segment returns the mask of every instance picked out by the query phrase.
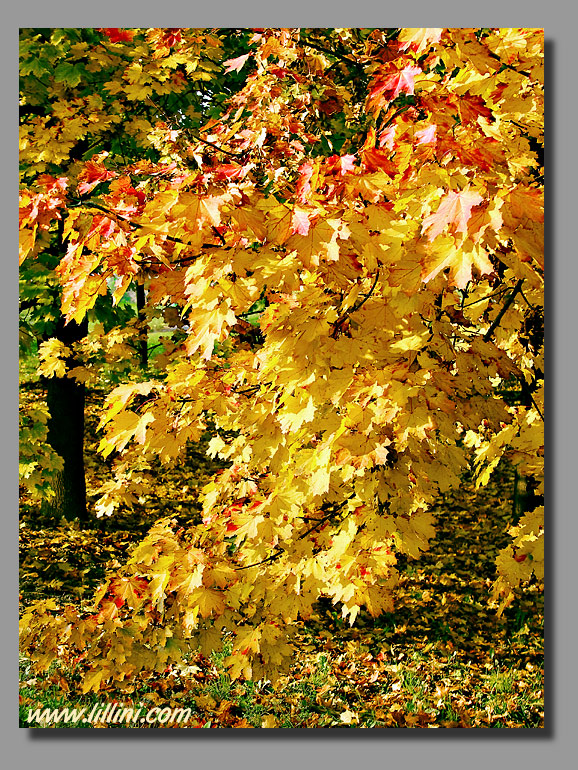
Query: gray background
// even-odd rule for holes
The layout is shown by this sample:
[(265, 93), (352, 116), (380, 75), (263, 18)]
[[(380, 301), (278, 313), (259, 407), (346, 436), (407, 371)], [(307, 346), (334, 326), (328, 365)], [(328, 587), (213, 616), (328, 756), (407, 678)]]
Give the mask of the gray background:
[[(576, 579), (574, 554), (578, 545), (573, 485), (577, 455), (575, 440), (576, 427), (577, 275), (573, 231), (576, 224), (576, 143), (576, 26), (571, 3), (561, 0), (514, 2), (487, 0), (474, 4), (451, 0), (386, 3), (382, 0), (315, 1), (215, 0), (169, 0), (130, 2), (103, 0), (93, 3), (30, 0), (5, 6), (1, 31), (2, 81), (2, 212), (4, 252), (0, 297), (2, 348), (1, 404), (2, 542), (2, 665), (3, 681), (0, 718), (4, 766), (42, 770), (54, 768), (165, 768), (183, 764), (192, 768), (290, 768), (403, 767), (523, 767), (527, 769), (565, 766), (575, 754), (572, 737), (578, 712), (576, 697)], [(429, 26), (544, 27), (546, 43), (547, 199), (546, 247), (547, 267), (547, 514), (547, 605), (546, 730), (471, 731), (452, 733), (445, 730), (411, 733), (406, 730), (270, 731), (98, 731), (44, 731), (17, 728), (17, 443), (18, 357), (17, 334), (17, 111), (18, 27), (107, 27), (264, 27), (414, 27)]]

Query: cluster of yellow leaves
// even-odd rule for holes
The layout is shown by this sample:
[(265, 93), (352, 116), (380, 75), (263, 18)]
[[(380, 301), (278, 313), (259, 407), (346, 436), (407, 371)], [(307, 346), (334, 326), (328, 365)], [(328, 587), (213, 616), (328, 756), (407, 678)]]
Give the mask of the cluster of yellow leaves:
[[(476, 34), (474, 30), (403, 30), (395, 47), (377, 30), (358, 48), (342, 29), (330, 32), (362, 62), (371, 78), (369, 93), (356, 105), (300, 39), (300, 30), (265, 30), (252, 38), (255, 69), (221, 118), (207, 123), (204, 144), (236, 155), (240, 163), (206, 162), (198, 145), (163, 144), (159, 135), (148, 136), (153, 147), (165, 147), (166, 174), (141, 188), (146, 200), (127, 217), (127, 187), (113, 186), (99, 197), (97, 213), (89, 202), (73, 210), (65, 227), (70, 247), (60, 266), (66, 318), (80, 320), (112, 277), (118, 280), (115, 302), (145, 264), (150, 305), (177, 310), (186, 338), (162, 355), (162, 376), (118, 388), (109, 395), (101, 421), (103, 454), (120, 453), (119, 475), (137, 456), (149, 462), (178, 462), (188, 441), (213, 430), (210, 451), (231, 465), (203, 489), (203, 526), (190, 535), (193, 553), (160, 524), (134, 554), (122, 583), (108, 583), (99, 597), (97, 622), (113, 640), (105, 660), (91, 653), (98, 666), (89, 684), (174, 660), (193, 639), (205, 649), (217, 644), (224, 630), (236, 636), (228, 664), (233, 676), (269, 676), (282, 668), (288, 627), (299, 617), (308, 617), (319, 596), (328, 595), (352, 624), (363, 606), (375, 615), (393, 609), (396, 552), (418, 557), (434, 534), (431, 506), (440, 493), (458, 485), (474, 446), (483, 484), (503, 453), (511, 450), (525, 473), (539, 476), (542, 433), (541, 356), (527, 328), (543, 294), (542, 197), (538, 164), (529, 140), (539, 138), (542, 118), (542, 35), (537, 29)], [(337, 104), (346, 128), (362, 115), (380, 117), (382, 129), (368, 128), (364, 144), (349, 153), (322, 158), (308, 151), (322, 139), (322, 116)], [(152, 93), (157, 59), (138, 45), (130, 68), (119, 67), (131, 101)], [(532, 403), (511, 407), (498, 394), (513, 380), (532, 388)], [(121, 476), (105, 488), (99, 512), (111, 512), (115, 496), (130, 494), (129, 481)], [(529, 517), (514, 534), (517, 550), (538, 542), (537, 517)], [(514, 586), (511, 561), (501, 555), (498, 566)], [(47, 366), (57, 367), (57, 355), (46, 353)], [(397, 106), (400, 94), (415, 101)]]
[(71, 354), (72, 350), (59, 340), (55, 338), (52, 338), (40, 344), (38, 353), (40, 362), (38, 369), (38, 374), (47, 377), (64, 377), (67, 371), (67, 364), (66, 360)]
[(48, 411), (40, 405), (31, 406), (22, 402), (19, 407), (19, 483), (23, 485), (33, 499), (50, 499), (54, 494), (52, 487), (53, 472), (62, 470), (63, 465), (61, 457), (55, 453), (51, 446), (46, 441), (48, 433)]

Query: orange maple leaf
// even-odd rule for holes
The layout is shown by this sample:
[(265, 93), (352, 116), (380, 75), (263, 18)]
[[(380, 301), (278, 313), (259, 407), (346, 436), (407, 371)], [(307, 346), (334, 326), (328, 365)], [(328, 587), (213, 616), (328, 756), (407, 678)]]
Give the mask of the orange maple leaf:
[(428, 232), (428, 241), (433, 241), (448, 225), (452, 225), (455, 231), (463, 234), (467, 233), (467, 223), (471, 215), (471, 209), (483, 201), (482, 195), (467, 188), (460, 192), (449, 191), (442, 201), (437, 211), (424, 219), (422, 226), (422, 234)]
[(117, 173), (108, 169), (103, 165), (90, 160), (85, 163), (83, 168), (78, 177), (79, 181), (78, 188), (78, 194), (84, 195), (91, 191), (98, 183), (117, 177)]

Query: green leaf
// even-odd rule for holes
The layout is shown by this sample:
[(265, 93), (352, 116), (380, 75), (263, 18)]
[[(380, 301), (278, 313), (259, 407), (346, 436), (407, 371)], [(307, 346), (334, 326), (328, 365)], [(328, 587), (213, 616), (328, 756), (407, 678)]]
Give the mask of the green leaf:
[(63, 82), (73, 87), (77, 86), (80, 82), (85, 72), (83, 67), (79, 65), (74, 65), (64, 62), (59, 64), (55, 71), (55, 77), (54, 75), (55, 82)]
[(50, 73), (50, 70), (45, 60), (34, 57), (27, 61), (22, 63), (20, 67), (20, 72), (21, 76), (32, 74), (41, 79), (45, 75)]

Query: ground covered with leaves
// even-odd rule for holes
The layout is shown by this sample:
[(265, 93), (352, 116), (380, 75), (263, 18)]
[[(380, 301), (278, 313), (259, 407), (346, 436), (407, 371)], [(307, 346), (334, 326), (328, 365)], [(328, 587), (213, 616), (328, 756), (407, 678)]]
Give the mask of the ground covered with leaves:
[[(512, 468), (502, 464), (487, 487), (476, 491), (472, 479), (465, 479), (460, 489), (437, 502), (437, 537), (420, 560), (407, 559), (403, 564), (394, 613), (375, 619), (360, 614), (353, 629), (343, 623), (332, 604), (320, 602), (317, 615), (299, 628), (295, 641), (295, 663), (289, 675), (276, 682), (232, 682), (221, 670), (222, 653), (208, 659), (200, 656), (157, 676), (85, 696), (75, 693), (55, 666), (44, 676), (34, 675), (26, 658), (21, 660), (20, 725), (27, 728), (30, 710), (79, 707), (116, 702), (125, 708), (190, 708), (190, 718), (183, 724), (54, 724), (41, 719), (35, 727), (134, 728), (182, 727), (205, 728), (535, 728), (544, 726), (543, 598), (539, 586), (532, 584), (519, 591), (515, 602), (499, 616), (491, 595), (496, 553), (508, 543), (507, 529), (514, 523)], [(158, 477), (154, 496), (140, 498), (133, 508), (108, 519), (94, 519), (88, 528), (46, 519), (24, 494), (21, 504), (20, 545), (20, 589), (22, 606), (42, 597), (85, 604), (107, 572), (119, 566), (154, 521), (169, 514), (191, 523), (198, 517), (197, 492), (213, 469), (201, 446), (191, 447), (185, 464)], [(87, 408), (87, 485), (92, 498), (107, 471), (96, 453), (95, 427), (100, 395), (92, 391)], [(42, 399), (42, 390), (32, 382), (21, 391), (23, 401)]]

